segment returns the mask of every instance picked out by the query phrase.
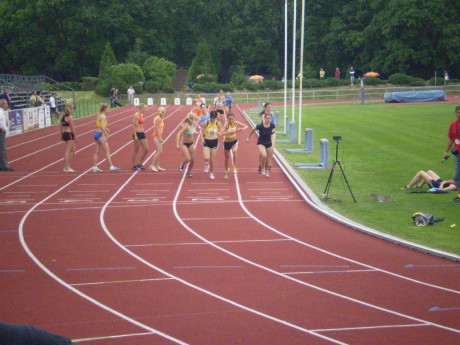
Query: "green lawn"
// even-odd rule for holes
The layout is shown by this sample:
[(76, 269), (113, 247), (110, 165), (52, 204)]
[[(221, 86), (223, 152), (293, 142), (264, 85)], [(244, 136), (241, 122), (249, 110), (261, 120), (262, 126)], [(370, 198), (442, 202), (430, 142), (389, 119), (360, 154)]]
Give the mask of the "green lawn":
[[(434, 170), (444, 179), (453, 179), (453, 158), (441, 164), (442, 156), (447, 142), (447, 129), (451, 121), (455, 120), (455, 104), (438, 103), (434, 104), (394, 104), (370, 103), (362, 105), (358, 103), (310, 105), (303, 107), (302, 128), (314, 128), (314, 152), (310, 154), (286, 153), (285, 148), (304, 148), (304, 142), (301, 146), (291, 143), (277, 143), (277, 148), (292, 165), (296, 163), (319, 163), (319, 139), (324, 138), (329, 139), (329, 161), (331, 166), (335, 158), (336, 144), (331, 137), (339, 135), (343, 138), (339, 143), (338, 156), (357, 202), (353, 202), (350, 192), (339, 170), (335, 171), (330, 190), (327, 205), (343, 215), (360, 223), (386, 233), (420, 244), (455, 254), (460, 254), (460, 205), (451, 201), (456, 195), (456, 191), (445, 194), (421, 194), (409, 193), (400, 189), (408, 183), (418, 170)], [(324, 191), (331, 170), (314, 170), (296, 169), (297, 173), (302, 177), (319, 198)], [(413, 225), (411, 215), (418, 211), (432, 214), (436, 217), (445, 217), (444, 221), (428, 227), (417, 227)], [(374, 193), (380, 196), (389, 196), (390, 200), (385, 202), (376, 201), (370, 196)], [(284, 110), (279, 108), (280, 114)]]

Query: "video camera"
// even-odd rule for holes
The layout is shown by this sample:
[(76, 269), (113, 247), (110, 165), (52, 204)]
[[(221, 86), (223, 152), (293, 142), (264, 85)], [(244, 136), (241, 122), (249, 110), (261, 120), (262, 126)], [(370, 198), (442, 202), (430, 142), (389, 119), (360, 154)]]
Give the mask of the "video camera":
[(342, 140), (342, 137), (340, 136), (333, 136), (333, 140), (338, 142), (338, 141)]

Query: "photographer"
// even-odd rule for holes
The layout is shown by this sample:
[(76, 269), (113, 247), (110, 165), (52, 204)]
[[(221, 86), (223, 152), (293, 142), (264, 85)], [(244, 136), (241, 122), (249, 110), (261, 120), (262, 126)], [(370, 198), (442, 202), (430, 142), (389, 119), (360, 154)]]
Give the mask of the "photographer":
[(449, 139), (446, 147), (446, 151), (444, 154), (444, 161), (448, 158), (451, 152), (455, 157), (455, 172), (454, 179), (457, 190), (459, 195), (452, 200), (455, 202), (460, 203), (460, 106), (457, 106), (455, 109), (457, 120), (455, 120), (450, 124), (448, 134)]

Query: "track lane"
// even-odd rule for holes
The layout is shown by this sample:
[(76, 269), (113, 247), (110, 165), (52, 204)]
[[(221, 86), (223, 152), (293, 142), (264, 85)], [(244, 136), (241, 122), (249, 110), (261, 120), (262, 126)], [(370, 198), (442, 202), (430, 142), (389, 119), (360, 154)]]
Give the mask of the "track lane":
[[(139, 195), (135, 197), (139, 199), (136, 200), (137, 204), (136, 209), (141, 209), (145, 208), (144, 203), (144, 201), (139, 201), (140, 196)], [(124, 208), (123, 203), (123, 201), (119, 201), (117, 205), (117, 203), (115, 203), (113, 209), (117, 208), (119, 212), (119, 210)], [(193, 215), (187, 218), (188, 220), (192, 220), (194, 222), (199, 222), (199, 220), (197, 221), (196, 219), (194, 220), (193, 216), (199, 216), (199, 214), (193, 214)], [(190, 206), (190, 199), (189, 199), (185, 201), (181, 201), (181, 203), (180, 204), (184, 206), (185, 206), (188, 202)], [(224, 240), (217, 238), (216, 237), (216, 241), (221, 241), (232, 240), (229, 238), (227, 239), (227, 236), (230, 234), (226, 234), (225, 237), (226, 237)], [(210, 181), (205, 178), (201, 178), (202, 181), (197, 183), (202, 183), (204, 184)], [(142, 234), (138, 233), (138, 236), (137, 234), (136, 239), (141, 239), (143, 238)], [(177, 240), (179, 240), (184, 239), (183, 234), (182, 234), (178, 236)], [(244, 216), (242, 216), (235, 214), (237, 215), (232, 215), (235, 217), (245, 219)], [(136, 243), (136, 241), (131, 241), (131, 246), (136, 246), (136, 244), (133, 245), (132, 243)], [(259, 232), (266, 234), (266, 233), (263, 229)], [(168, 240), (163, 242), (167, 242), (169, 241), (169, 237), (166, 237), (166, 240)], [(162, 179), (167, 176), (170, 176), (165, 174), (162, 177)], [(138, 247), (140, 248), (144, 248), (146, 247), (142, 245)], [(217, 224), (221, 224), (222, 224), (222, 220), (220, 220), (220, 223), (218, 221)], [(166, 236), (171, 236), (170, 234), (166, 235), (162, 232), (163, 235)], [(274, 237), (272, 236), (274, 235), (269, 235), (266, 237), (270, 238), (270, 236)], [(239, 229), (238, 225), (234, 228)], [(174, 175), (171, 174), (171, 177), (174, 178)], [(221, 214), (225, 213), (223, 211), (219, 213)], [(116, 228), (116, 226), (111, 227), (109, 228)], [(246, 168), (242, 170), (240, 171), (245, 171), (246, 169)], [(276, 210), (276, 207), (272, 209), (272, 210)], [(166, 226), (168, 225), (166, 221), (165, 227)], [(187, 237), (186, 239), (188, 240), (191, 239)], [(266, 202), (269, 204), (272, 202)], [(203, 247), (203, 245), (199, 245), (202, 247)], [(144, 197), (145, 200), (145, 194), (143, 197)], [(250, 169), (249, 167), (248, 172)], [(202, 231), (206, 231), (206, 228), (205, 230)], [(223, 158), (221, 157), (220, 157), (221, 159)], [(110, 217), (109, 217), (110, 219), (112, 218)], [(240, 144), (243, 145), (245, 144)], [(230, 206), (233, 207), (235, 206)], [(161, 237), (160, 240), (162, 239)]]

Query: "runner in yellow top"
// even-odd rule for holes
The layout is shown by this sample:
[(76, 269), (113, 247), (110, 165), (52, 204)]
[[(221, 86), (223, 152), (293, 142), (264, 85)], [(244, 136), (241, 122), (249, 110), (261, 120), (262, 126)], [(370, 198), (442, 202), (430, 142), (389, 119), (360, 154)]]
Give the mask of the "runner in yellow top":
[(225, 165), (225, 174), (223, 178), (228, 179), (229, 169), (230, 152), (232, 153), (232, 157), (233, 169), (234, 173), (237, 173), (237, 155), (238, 147), (237, 132), (245, 130), (249, 127), (248, 126), (238, 121), (235, 121), (233, 112), (229, 112), (227, 116), (227, 121), (223, 127), (222, 134), (224, 137), (224, 143)]
[(92, 172), (99, 173), (103, 171), (98, 167), (98, 159), (100, 148), (102, 147), (105, 153), (106, 159), (110, 167), (110, 171), (115, 172), (121, 169), (112, 164), (108, 142), (108, 138), (110, 130), (107, 126), (107, 119), (106, 115), (109, 107), (108, 104), (102, 103), (100, 106), (99, 113), (96, 120), (96, 131), (94, 135), (95, 145), (95, 151), (93, 155), (93, 165)]
[(203, 144), (203, 155), (205, 162), (205, 172), (210, 172), (210, 179), (215, 179), (214, 174), (215, 158), (217, 154), (218, 144), (218, 135), (221, 135), (221, 123), (217, 120), (218, 114), (216, 111), (210, 111), (210, 120), (204, 123)]

